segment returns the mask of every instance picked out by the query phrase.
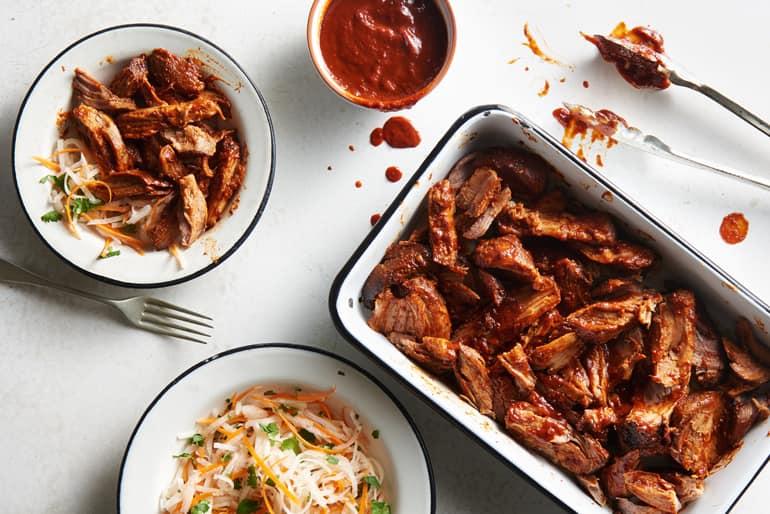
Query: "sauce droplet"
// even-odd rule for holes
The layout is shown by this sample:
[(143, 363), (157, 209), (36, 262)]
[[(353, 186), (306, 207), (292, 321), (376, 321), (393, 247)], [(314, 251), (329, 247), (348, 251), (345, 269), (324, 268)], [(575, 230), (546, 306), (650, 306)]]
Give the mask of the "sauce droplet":
[(330, 165), (328, 166), (327, 167), (327, 171), (331, 171), (332, 170), (332, 166)]
[(356, 188), (361, 188), (363, 184), (362, 183), (360, 180), (357, 180), (354, 185), (355, 185)]
[(584, 80), (582, 83), (583, 87), (585, 88), (589, 88), (590, 85), (588, 80)]
[(749, 227), (749, 223), (742, 213), (733, 212), (724, 217), (721, 223), (719, 231), (722, 238), (727, 244), (736, 244), (742, 242), (747, 236)]
[(547, 63), (557, 64), (561, 64), (558, 60), (544, 53), (541, 47), (532, 34), (529, 28), (528, 23), (525, 23), (523, 28), (526, 41), (522, 45), (529, 47), (532, 53)]
[(387, 179), (391, 182), (398, 182), (402, 178), (403, 174), (399, 168), (395, 166), (391, 166), (386, 169), (385, 175)]
[(374, 213), (376, 214), (372, 214), (370, 218), (370, 223), (373, 227), (381, 218), (381, 215), (378, 213)]
[(388, 145), (394, 148), (412, 148), (418, 146), (421, 141), (420, 135), (407, 118), (400, 116), (395, 116), (388, 119), (382, 127), (383, 138)]
[(352, 144), (348, 146), (349, 151), (354, 152), (355, 150), (354, 144), (353, 146)]
[(603, 167), (604, 164), (602, 156), (599, 154), (597, 154), (595, 158), (595, 163), (596, 161), (597, 166)]
[(548, 80), (545, 80), (543, 87), (538, 93), (538, 96), (543, 97), (547, 95), (549, 91), (550, 87)]
[(382, 144), (384, 140), (383, 129), (378, 127), (372, 130), (370, 134), (370, 142), (374, 147), (378, 146)]

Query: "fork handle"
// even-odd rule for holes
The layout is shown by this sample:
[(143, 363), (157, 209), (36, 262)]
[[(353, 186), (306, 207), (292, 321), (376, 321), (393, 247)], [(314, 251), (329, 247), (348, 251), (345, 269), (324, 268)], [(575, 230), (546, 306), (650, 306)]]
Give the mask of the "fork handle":
[(55, 283), (51, 281), (8, 262), (0, 258), (0, 282), (45, 287), (58, 290), (70, 294), (86, 298), (95, 301), (107, 304), (111, 304), (110, 300), (103, 297)]
[(729, 98), (708, 85), (683, 77), (679, 74), (671, 72), (670, 79), (672, 83), (692, 89), (706, 96), (727, 109), (765, 134), (770, 137), (770, 124)]

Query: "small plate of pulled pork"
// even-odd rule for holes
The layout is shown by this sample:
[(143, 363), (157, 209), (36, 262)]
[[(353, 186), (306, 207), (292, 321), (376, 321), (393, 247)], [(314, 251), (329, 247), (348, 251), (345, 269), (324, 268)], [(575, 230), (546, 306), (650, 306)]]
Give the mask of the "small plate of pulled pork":
[(770, 450), (770, 359), (768, 306), (644, 211), (613, 184), (524, 117), (500, 107), (486, 105), (461, 116), (396, 199), (335, 280), (330, 297), (332, 316), (343, 334), (399, 376), (458, 425), (575, 512), (668, 513), (727, 512), (767, 461)]
[(45, 68), (28, 92), (20, 110), (14, 136), (14, 176), (21, 203), (35, 230), (55, 253), (81, 271), (104, 281), (131, 287), (160, 287), (184, 281), (202, 274), (224, 260), (246, 239), (258, 220), (269, 196), (274, 166), (274, 136), (267, 108), (258, 90), (235, 61), (211, 42), (177, 28), (148, 25), (128, 25), (104, 30), (83, 38), (66, 49)]

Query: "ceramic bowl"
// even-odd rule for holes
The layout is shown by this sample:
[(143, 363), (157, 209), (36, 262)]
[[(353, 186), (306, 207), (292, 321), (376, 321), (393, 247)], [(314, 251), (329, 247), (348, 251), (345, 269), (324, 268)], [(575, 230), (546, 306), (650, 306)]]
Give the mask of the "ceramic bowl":
[[(235, 60), (212, 42), (182, 29), (159, 25), (135, 24), (108, 28), (86, 36), (67, 47), (48, 64), (34, 81), (22, 103), (16, 123), (13, 140), (12, 169), (20, 203), (35, 231), (53, 252), (75, 268), (90, 276), (115, 285), (140, 288), (167, 286), (189, 280), (210, 270), (228, 258), (246, 239), (255, 226), (266, 205), (271, 187), (275, 163), (274, 131), (267, 107), (259, 91)], [(58, 138), (57, 115), (71, 107), (73, 71), (79, 66), (104, 82), (112, 78), (130, 58), (160, 47), (181, 55), (193, 55), (202, 61), (207, 71), (221, 77), (220, 88), (232, 103), (233, 119), (228, 122), (238, 130), (239, 137), (248, 150), (248, 163), (238, 207), (183, 252), (184, 267), (180, 267), (167, 251), (150, 251), (141, 256), (125, 248), (119, 257), (97, 260), (104, 240), (90, 230), (81, 230), (82, 239), (73, 238), (63, 223), (44, 223), (40, 216), (48, 211), (47, 187), (38, 182), (47, 171), (31, 158), (50, 155)]]
[(242, 390), (252, 385), (273, 383), (302, 385), (304, 389), (325, 390), (333, 386), (337, 388), (332, 401), (350, 406), (358, 413), (367, 433), (379, 429), (380, 437), (372, 440), (369, 452), (383, 465), (385, 478), (383, 486), (394, 513), (431, 514), (435, 512), (435, 487), (429, 458), (424, 444), (416, 426), (397, 399), (374, 377), (353, 363), (317, 348), (275, 343), (241, 347), (215, 355), (193, 366), (171, 382), (151, 403), (140, 419), (129, 440), (120, 469), (117, 498), (118, 514), (158, 513), (160, 496), (172, 477), (177, 464), (171, 456), (180, 451), (181, 444), (176, 435), (189, 431), (195, 420), (205, 415), (235, 391)]

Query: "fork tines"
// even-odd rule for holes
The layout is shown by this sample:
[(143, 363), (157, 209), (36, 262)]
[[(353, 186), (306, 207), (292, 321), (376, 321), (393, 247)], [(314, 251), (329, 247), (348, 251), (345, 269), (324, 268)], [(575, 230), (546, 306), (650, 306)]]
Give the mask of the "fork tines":
[(214, 320), (210, 317), (169, 303), (155, 298), (147, 297), (145, 301), (140, 320), (142, 327), (150, 331), (207, 345), (207, 341), (196, 336), (207, 338), (211, 337), (210, 331), (202, 331), (206, 328), (213, 329), (213, 325), (207, 323)]

